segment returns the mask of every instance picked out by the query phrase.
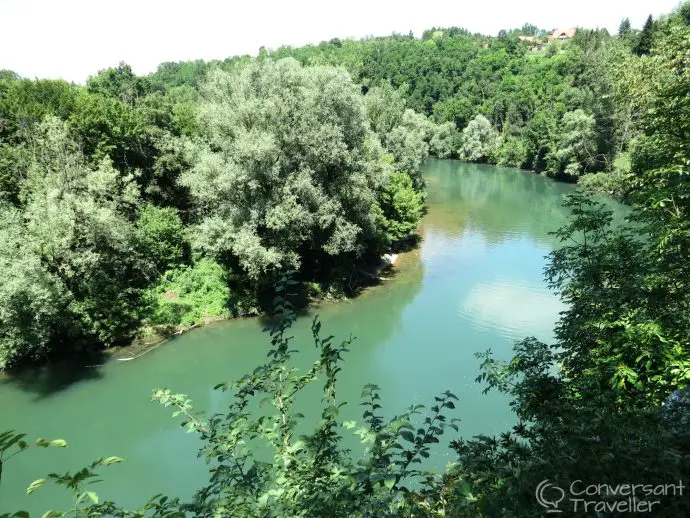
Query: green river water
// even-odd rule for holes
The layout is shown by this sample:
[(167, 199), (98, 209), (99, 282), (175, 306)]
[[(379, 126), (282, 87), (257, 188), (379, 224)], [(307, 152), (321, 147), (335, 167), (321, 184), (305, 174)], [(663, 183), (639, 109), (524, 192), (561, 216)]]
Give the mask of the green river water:
[[(413, 403), (432, 403), (434, 395), (449, 388), (460, 398), (454, 416), (462, 419), (460, 433), (464, 436), (502, 432), (514, 422), (505, 397), (494, 393), (483, 395), (476, 379), (479, 363), (473, 353), (491, 348), (500, 357), (509, 358), (514, 341), (529, 335), (549, 341), (554, 323), (563, 306), (544, 284), (543, 269), (555, 241), (548, 233), (563, 224), (568, 212), (561, 206), (562, 198), (574, 188), (519, 170), (432, 159), (424, 166), (428, 189), (428, 212), (421, 225), (423, 241), (417, 249), (401, 256), (391, 279), (350, 301), (314, 308), (295, 325), (296, 345), (312, 351), (308, 338), (311, 319), (318, 312), (325, 333), (341, 338), (356, 336), (340, 377), (339, 397), (351, 403), (343, 411), (343, 419), (357, 418), (361, 387), (368, 382), (380, 385), (384, 408), (390, 415)], [(92, 488), (102, 496), (126, 506), (139, 506), (156, 493), (188, 497), (207, 480), (204, 463), (196, 459), (197, 439), (184, 433), (168, 411), (149, 400), (152, 389), (162, 387), (191, 395), (197, 409), (211, 412), (222, 411), (225, 395), (211, 389), (218, 382), (237, 379), (264, 360), (268, 344), (258, 319), (245, 319), (202, 328), (165, 343), (137, 360), (81, 369), (54, 367), (0, 380), (0, 430), (15, 429), (33, 437), (66, 438), (68, 449), (31, 450), (7, 462), (0, 492), (0, 512), (21, 509), (35, 513), (68, 506), (71, 497), (62, 490), (47, 486), (26, 497), (27, 484), (49, 472), (76, 470), (96, 458), (113, 455), (125, 458), (127, 462), (103, 469), (105, 481)], [(435, 463), (441, 467), (452, 458), (447, 447), (438, 448)], [(313, 403), (308, 398), (302, 404), (304, 414)]]

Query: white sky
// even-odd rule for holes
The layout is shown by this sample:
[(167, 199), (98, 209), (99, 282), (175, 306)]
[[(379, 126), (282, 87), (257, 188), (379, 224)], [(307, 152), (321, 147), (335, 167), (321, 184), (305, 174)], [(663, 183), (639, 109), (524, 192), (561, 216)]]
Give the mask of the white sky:
[(650, 12), (656, 17), (672, 10), (679, 0), (483, 0), (342, 0), (335, 2), (308, 0), (225, 0), (0, 0), (0, 69), (10, 69), (25, 77), (60, 78), (81, 83), (99, 70), (126, 61), (139, 74), (151, 73), (160, 62), (199, 59), (221, 59), (238, 54), (256, 54), (261, 45), (269, 48), (318, 42), (336, 37), (383, 36), (393, 32), (408, 33), (411, 29), (416, 36), (432, 26), (458, 26), (477, 32), (494, 35), (501, 29), (518, 27), (527, 22), (546, 29), (575, 26), (604, 27), (615, 32), (622, 18), (629, 17), (633, 26), (639, 29)]

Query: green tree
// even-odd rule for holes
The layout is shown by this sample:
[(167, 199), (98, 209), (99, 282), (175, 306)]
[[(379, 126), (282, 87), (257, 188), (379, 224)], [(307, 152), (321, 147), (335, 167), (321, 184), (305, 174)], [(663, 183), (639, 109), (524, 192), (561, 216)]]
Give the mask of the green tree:
[(27, 231), (21, 216), (16, 209), (0, 205), (0, 277), (4, 280), (0, 285), (0, 371), (21, 362), (42, 360), (49, 352), (54, 338), (62, 320), (67, 317), (68, 295), (62, 283), (48, 272), (41, 262), (40, 251), (32, 237)]
[(431, 156), (444, 159), (456, 155), (460, 142), (460, 133), (456, 130), (456, 126), (451, 122), (445, 122), (445, 123), (434, 125), (433, 134), (429, 143), (429, 151)]
[(227, 272), (212, 259), (202, 258), (191, 266), (184, 265), (168, 271), (143, 295), (149, 315), (146, 324), (158, 327), (186, 328), (229, 317), (230, 293), (228, 285)]
[(376, 204), (376, 190), (386, 183), (385, 168), (375, 148), (367, 144), (368, 131), (361, 95), (345, 71), (324, 67), (303, 68), (294, 59), (249, 64), (234, 74), (216, 71), (210, 74), (199, 111), (206, 142), (196, 147), (192, 170), (183, 174), (182, 183), (189, 188), (198, 218), (194, 233), (194, 246), (213, 254), (229, 254), (250, 279), (257, 280), (269, 272), (286, 267), (299, 267), (305, 259), (344, 254), (361, 255), (380, 235), (371, 207)]
[(635, 53), (639, 56), (644, 55), (648, 55), (651, 51), (653, 43), (654, 33), (654, 21), (652, 16), (650, 14), (637, 38), (634, 49)]
[(117, 99), (129, 105), (134, 106), (144, 97), (150, 88), (148, 82), (145, 78), (137, 77), (133, 72), (130, 66), (121, 61), (117, 67), (101, 70), (96, 76), (90, 76), (87, 82), (87, 90), (91, 93), (99, 94)]
[(107, 159), (92, 169), (86, 162), (77, 145), (71, 140), (67, 125), (56, 119), (48, 119), (40, 127), (35, 140), (32, 161), (26, 181), (22, 184), (21, 197), (25, 206), (24, 218), (27, 236), (35, 245), (42, 261), (69, 293), (69, 310), (72, 317), (63, 323), (72, 333), (108, 346), (129, 337), (137, 321), (138, 290), (151, 270), (151, 265), (136, 249), (135, 228), (125, 215), (133, 213), (139, 200), (137, 187), (131, 176), (122, 176)]
[(392, 172), (388, 182), (381, 193), (379, 202), (383, 216), (387, 242), (395, 242), (406, 238), (415, 233), (423, 212), (423, 195), (416, 190), (409, 176), (401, 172)]
[(499, 135), (493, 127), (488, 119), (482, 115), (477, 115), (467, 126), (463, 131), (463, 138), (461, 147), (459, 153), (461, 159), (475, 162), (486, 161), (495, 153), (499, 145), (500, 141)]
[(587, 171), (588, 167), (595, 163), (596, 157), (596, 145), (595, 118), (580, 109), (574, 111), (566, 113), (563, 117), (556, 142), (556, 146), (547, 157), (550, 173), (556, 175), (562, 173), (576, 177)]
[(148, 203), (139, 213), (137, 224), (137, 238), (138, 246), (142, 253), (155, 265), (159, 272), (164, 272), (168, 269), (180, 265), (189, 254), (188, 245), (183, 224), (176, 209), (168, 207), (162, 208)]
[(632, 30), (629, 18), (626, 18), (622, 20), (618, 30), (618, 36), (622, 38), (629, 38), (632, 34)]

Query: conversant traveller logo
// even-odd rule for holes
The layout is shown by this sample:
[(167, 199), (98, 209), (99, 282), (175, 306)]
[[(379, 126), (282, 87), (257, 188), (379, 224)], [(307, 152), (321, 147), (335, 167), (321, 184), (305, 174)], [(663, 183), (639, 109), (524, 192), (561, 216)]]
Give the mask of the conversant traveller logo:
[(561, 488), (552, 484), (548, 479), (541, 481), (535, 492), (537, 501), (537, 502), (547, 509), (547, 513), (562, 513), (563, 511), (557, 508), (559, 504), (565, 497), (565, 491)]
[(678, 483), (656, 484), (634, 483), (629, 482), (616, 484), (604, 483), (596, 483), (588, 484), (580, 480), (574, 481), (565, 489), (547, 479), (538, 484), (535, 491), (536, 501), (549, 513), (578, 512), (603, 514), (610, 513), (647, 513), (658, 512), (663, 506), (664, 499), (675, 497), (682, 497), (686, 488), (681, 479)]

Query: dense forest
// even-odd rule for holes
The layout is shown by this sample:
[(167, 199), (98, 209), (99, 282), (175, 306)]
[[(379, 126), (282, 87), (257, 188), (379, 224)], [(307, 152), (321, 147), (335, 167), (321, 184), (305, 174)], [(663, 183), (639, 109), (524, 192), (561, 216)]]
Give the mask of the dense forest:
[[(634, 31), (624, 19), (617, 34), (581, 29), (568, 41), (539, 42), (544, 32), (530, 25), (490, 38), (454, 28), (428, 30), (420, 39), (399, 35), (261, 52), (257, 58), (241, 57), (219, 62), (165, 63), (151, 76), (137, 77), (126, 64), (97, 73), (83, 86), (0, 74), (0, 368), (125, 343), (142, 333), (174, 329), (232, 315), (255, 314), (274, 304), (275, 317), (267, 363), (236, 383), (216, 386), (235, 395), (227, 413), (206, 417), (196, 414), (185, 396), (158, 390), (153, 397), (182, 417), (184, 426), (204, 440), (200, 455), (209, 460), (210, 480), (189, 503), (158, 495), (136, 513), (99, 500), (86, 484), (102, 466), (121, 461), (115, 457), (99, 460), (83, 470), (38, 480), (30, 491), (51, 480), (75, 492), (75, 513), (80, 516), (533, 516), (544, 511), (533, 496), (538, 483), (547, 478), (562, 488), (576, 480), (648, 483), (653, 486), (689, 480), (688, 385), (690, 378), (690, 96), (690, 2), (673, 12)], [(516, 345), (514, 358), (505, 364), (486, 351), (478, 381), (509, 395), (520, 424), (500, 436), (451, 441), (455, 462), (443, 473), (424, 473), (418, 466), (443, 433), (456, 428), (454, 394), (440, 394), (428, 411), (417, 405), (389, 420), (384, 418), (375, 384), (363, 389), (364, 424), (339, 422), (338, 363), (347, 358), (347, 345), (321, 336), (319, 321), (312, 328), (320, 358), (309, 371), (295, 371), (289, 332), (297, 305), (310, 298), (351, 292), (383, 253), (408, 245), (423, 211), (425, 185), (419, 169), (428, 155), (520, 167), (582, 184), (585, 189), (567, 199), (572, 221), (555, 235), (563, 243), (551, 255), (546, 277), (568, 307), (557, 324), (553, 345), (529, 337)], [(323, 387), (323, 411), (312, 434), (297, 436), (302, 417), (291, 408), (294, 395), (318, 378)], [(615, 193), (631, 207), (629, 223), (613, 227), (610, 213), (589, 191)], [(0, 434), (0, 477), (7, 458), (32, 446), (63, 446), (63, 441), (29, 443), (22, 435)], [(690, 515), (688, 498), (665, 498), (657, 516)], [(361, 437), (367, 455), (354, 460), (340, 442), (350, 428)], [(635, 502), (610, 498), (611, 508), (577, 509), (583, 515), (628, 513)], [(255, 458), (249, 445), (263, 442), (275, 455), (273, 464)], [(272, 411), (258, 416), (251, 409), (262, 398)]]

